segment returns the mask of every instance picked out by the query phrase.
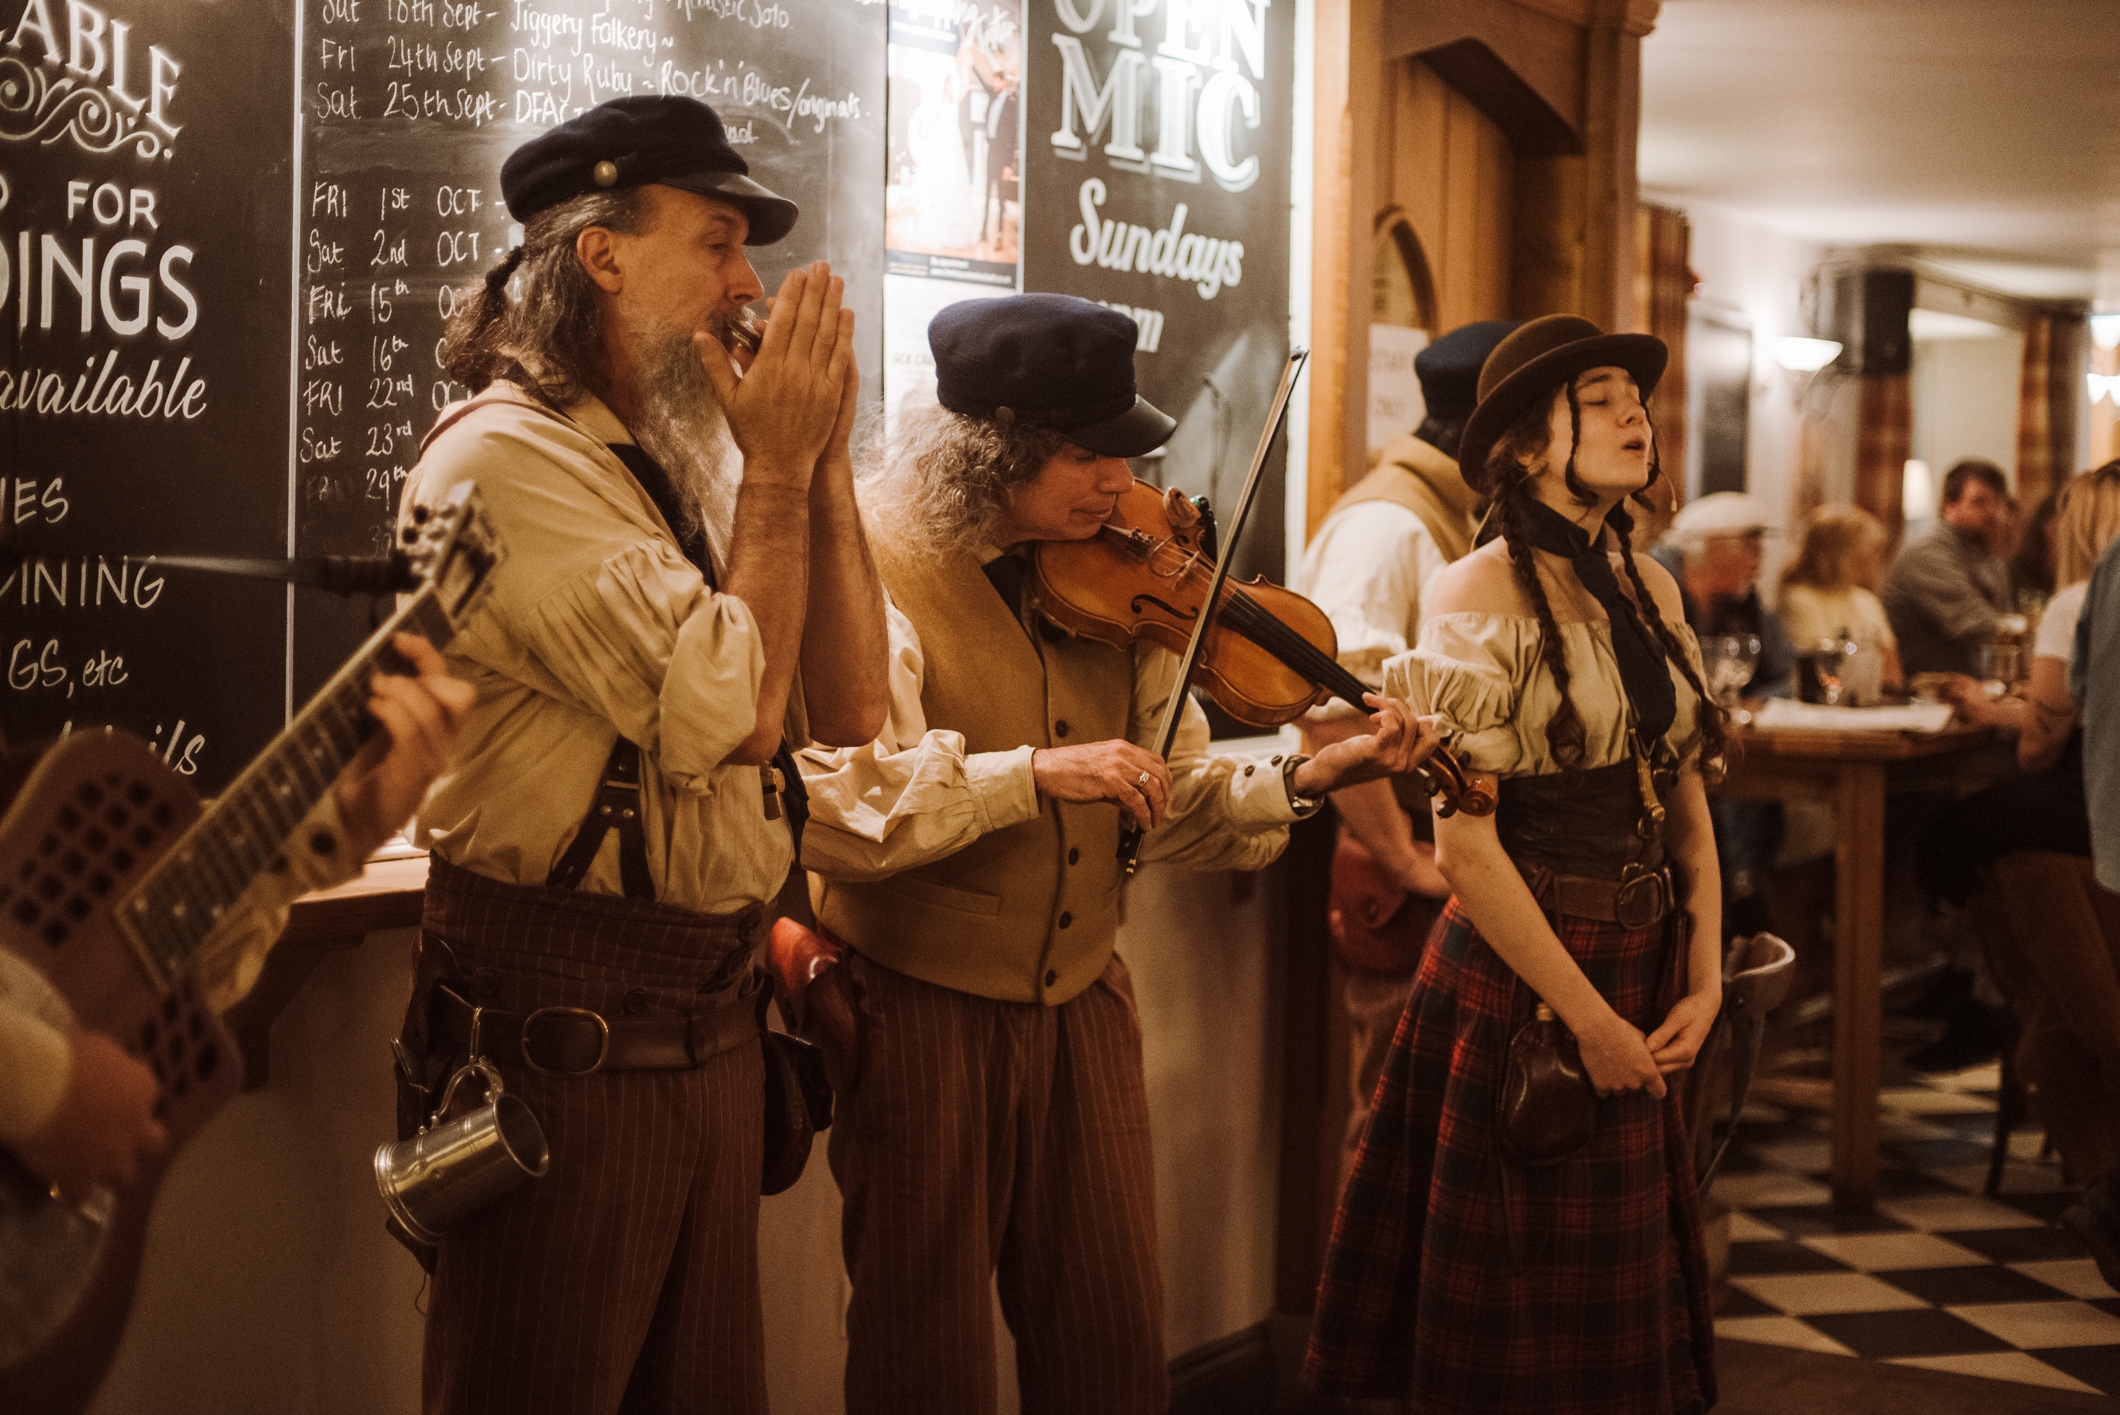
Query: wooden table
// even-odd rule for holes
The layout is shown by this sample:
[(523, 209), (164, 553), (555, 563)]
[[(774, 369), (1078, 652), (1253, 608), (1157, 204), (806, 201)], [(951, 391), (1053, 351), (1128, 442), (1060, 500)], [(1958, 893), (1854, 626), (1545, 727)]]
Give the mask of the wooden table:
[(1877, 1195), (1879, 1094), (1881, 1083), (1881, 963), (1884, 933), (1886, 796), (1890, 791), (1942, 786), (1979, 786), (2011, 771), (2015, 761), (2007, 742), (1989, 728), (1952, 728), (1938, 733), (1840, 732), (1732, 727), (1731, 767), (1726, 781), (1711, 794), (1730, 799), (1812, 799), (1832, 802), (1836, 811), (1836, 901), (1831, 1182), (1836, 1206), (1859, 1210), (1872, 1209)]

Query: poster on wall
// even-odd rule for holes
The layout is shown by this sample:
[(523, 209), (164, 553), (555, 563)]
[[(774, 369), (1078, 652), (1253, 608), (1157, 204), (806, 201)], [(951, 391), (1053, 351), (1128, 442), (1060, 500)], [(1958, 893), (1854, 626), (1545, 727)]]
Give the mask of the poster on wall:
[[(1140, 326), (1136, 360), (1142, 395), (1180, 420), (1165, 457), (1136, 463), (1141, 475), (1210, 499), (1219, 512), (1231, 512), (1288, 352), (1290, 182), (1293, 135), (1293, 2), (1265, 0), (1029, 0), (1026, 19), (1024, 289), (1081, 295), (1129, 313)], [(1236, 573), (1284, 579), (1285, 448), (1278, 443), (1235, 558)]]
[(959, 299), (1008, 296), (1021, 288), (1022, 0), (898, 0), (889, 7), (889, 101), (885, 204), (884, 398), (889, 427), (895, 429), (901, 410), (932, 398), (935, 374), (925, 331), (936, 312)]
[(169, 4), (164, 0), (14, 0), (0, 8), (0, 608), (0, 728), (14, 745), (112, 725), (149, 742), (197, 791), (216, 792), (280, 729), (285, 712), (287, 591), (279, 585), (213, 578), (158, 567), (159, 555), (281, 556), (286, 551), (293, 28), (284, 4)]
[(1016, 0), (900, 0), (889, 7), (889, 127), (885, 204), (887, 267), (892, 275), (938, 278), (1013, 289), (1017, 286), (1021, 219), (1019, 152), (1022, 10)]

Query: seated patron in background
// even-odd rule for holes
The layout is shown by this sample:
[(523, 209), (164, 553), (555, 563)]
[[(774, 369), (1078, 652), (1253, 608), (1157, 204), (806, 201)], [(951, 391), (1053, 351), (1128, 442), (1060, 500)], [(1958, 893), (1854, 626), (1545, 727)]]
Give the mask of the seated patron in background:
[(1763, 604), (1756, 585), (1763, 561), (1764, 537), (1775, 525), (1764, 504), (1746, 493), (1716, 492), (1681, 507), (1663, 541), (1651, 553), (1674, 576), (1682, 594), (1687, 621), (1701, 641), (1716, 636), (1756, 636), (1761, 643), (1754, 674), (1741, 693), (1747, 697), (1785, 696), (1791, 691), (1794, 665), (1790, 642), (1777, 615)]
[(2024, 522), (2008, 564), (2011, 590), (2019, 597), (2030, 595), (2043, 602), (2057, 590), (2056, 567), (2055, 520), (2065, 485), (2056, 487), (2041, 498)]
[(1994, 641), (2002, 616), (2012, 605), (2007, 566), (1998, 558), (2010, 525), (2008, 484), (2000, 468), (1981, 459), (1964, 459), (1946, 473), (1937, 526), (1904, 546), (1894, 560), (1880, 596), (1899, 642), (1901, 662), (1906, 675), (1933, 672), (1975, 673), (1978, 647)]
[[(1687, 622), (1707, 653), (1714, 637), (1755, 637), (1760, 645), (1754, 673), (1740, 693), (1747, 697), (1787, 696), (1793, 689), (1794, 654), (1777, 615), (1763, 604), (1756, 587), (1763, 560), (1763, 541), (1773, 522), (1760, 500), (1744, 493), (1717, 492), (1690, 502), (1679, 511), (1663, 543), (1651, 554), (1677, 581)], [(1786, 834), (1786, 813), (1781, 802), (1721, 799), (1709, 803), (1723, 879), (1723, 920), (1730, 935), (1749, 935), (1771, 927), (1769, 883)]]
[(479, 691), (458, 763), (418, 814), (419, 841), (432, 849), (419, 963), (400, 1046), (419, 1074), (400, 1077), (402, 1126), (475, 1044), (540, 1120), (552, 1152), (549, 1170), (445, 1233), (426, 1294), (425, 1410), (604, 1415), (620, 1410), (762, 1412), (768, 1404), (757, 1261), (765, 1084), (752, 956), (796, 853), (791, 744), (865, 742), (884, 718), (883, 604), (855, 507), (849, 445), (858, 381), (841, 281), (820, 263), (788, 274), (756, 358), (739, 378), (726, 342), (732, 321), (761, 290), (744, 248), (776, 242), (795, 224), (796, 208), (751, 179), (713, 111), (691, 98), (641, 97), (608, 102), (529, 141), (504, 164), (500, 187), (524, 242), (460, 302), (443, 350), (449, 373), (476, 395), (445, 410), (405, 488), (400, 518), (464, 482), (475, 484), (506, 548), (485, 609), (452, 645), (450, 659)]
[[(818, 922), (850, 947), (844, 962), (811, 987), (845, 985), (853, 996), (860, 1037), (828, 1153), (843, 1199), (843, 1255), (851, 1282), (845, 1396), (849, 1412), (992, 1412), (999, 1393), (990, 1297), (997, 1274), (1024, 1409), (1090, 1415), (1162, 1415), (1169, 1398), (1141, 1032), (1127, 967), (1116, 955), (1122, 824), (1147, 828), (1142, 857), (1196, 869), (1259, 869), (1283, 849), (1289, 824), (1341, 787), (1416, 769), (1436, 741), (1399, 705), (1374, 697), (1374, 732), (1301, 753), (1253, 759), (1209, 755), (1206, 717), (1190, 701), (1169, 762), (1150, 749), (1176, 681), (1177, 656), (1139, 639), (1128, 649), (1066, 634), (1045, 617), (1029, 584), (1031, 544), (1092, 538), (1134, 481), (1125, 459), (1160, 447), (1176, 424), (1135, 393), (1133, 320), (1075, 296), (1029, 295), (951, 305), (929, 325), (940, 406), (908, 414), (873, 488), (878, 555), (890, 596), (890, 713), (882, 734), (852, 751), (802, 753), (813, 812), (803, 860), (818, 876)], [(1210, 920), (1201, 944), (1220, 946)]]
[[(1340, 664), (1373, 689), (1381, 687), (1382, 663), (1416, 643), (1428, 588), (1439, 571), (1471, 550), (1480, 499), (1465, 482), (1455, 459), (1463, 427), (1475, 404), (1478, 376), (1488, 354), (1517, 324), (1506, 320), (1463, 325), (1419, 352), (1414, 360), (1426, 410), (1421, 426), (1386, 443), (1376, 469), (1341, 496), (1308, 546), (1294, 586), (1324, 610), (1332, 621)], [(1340, 850), (1357, 858), (1335, 870), (1336, 891), (1349, 868), (1373, 867), (1386, 900), (1396, 893), (1402, 914), (1361, 957), (1340, 948), (1348, 973), (1342, 997), (1350, 1020), (1353, 1099), (1343, 1152), (1343, 1169), (1358, 1144), (1384, 1055), (1419, 963), (1419, 939), (1450, 889), (1435, 865), (1428, 800), (1409, 784), (1381, 780), (1343, 789), (1331, 798), (1343, 832)], [(1301, 721), (1308, 750), (1368, 729), (1363, 714), (1337, 700)], [(1390, 938), (1412, 946), (1397, 956), (1381, 954)], [(1355, 902), (1335, 896), (1343, 917)], [(1407, 895), (1435, 901), (1424, 909)]]
[(2054, 523), (2056, 590), (2041, 619), (2024, 696), (1990, 699), (1972, 678), (1954, 678), (1948, 689), (1966, 719), (2015, 733), (2021, 774), (1978, 792), (1940, 814), (1924, 838), (1921, 862), (1925, 887), (1958, 904), (1985, 886), (1991, 891), (1978, 914), (1995, 979), (2009, 997), (2023, 1026), (2017, 1061), (2070, 1182), (2089, 1186), (2084, 1202), (2063, 1216), (2091, 1247), (2109, 1281), (2120, 1287), (2120, 1103), (2120, 897), (2091, 885), (2088, 908), (2080, 872), (2060, 868), (2059, 856), (2090, 857), (2093, 847), (2085, 787), (2084, 735), (2068, 683), (2091, 577), (2106, 549), (2120, 540), (2120, 460), (2074, 478), (2062, 490)]
[(1924, 885), (1939, 896), (1961, 904), (1982, 886), (1987, 864), (2013, 848), (2089, 856), (2090, 846), (2078, 711), (2068, 683), (2079, 621), (2098, 558), (2120, 530), (2120, 460), (2073, 478), (2062, 490), (2055, 525), (2057, 591), (2042, 614), (2023, 693), (1990, 698), (1981, 682), (1961, 673), (1947, 680), (1942, 691), (1968, 723), (1998, 727), (2014, 737), (2021, 774), (1967, 798), (1936, 817), (1926, 834), (1922, 856)]
[(1882, 603), (1873, 591), (1885, 564), (1890, 538), (1881, 521), (1855, 506), (1824, 506), (1811, 513), (1797, 558), (1783, 571), (1778, 613), (1791, 645), (1809, 646), (1824, 638), (1855, 642), (1861, 654), (1877, 665), (1878, 686), (1892, 694), (1904, 690), (1896, 638)]

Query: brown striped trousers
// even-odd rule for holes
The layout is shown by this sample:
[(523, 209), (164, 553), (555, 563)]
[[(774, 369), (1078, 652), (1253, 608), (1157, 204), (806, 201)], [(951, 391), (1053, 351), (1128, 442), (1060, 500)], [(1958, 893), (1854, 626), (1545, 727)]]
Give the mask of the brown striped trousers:
[(986, 1415), (996, 1407), (998, 1377), (989, 1288), (996, 1275), (1005, 1319), (1016, 1342), (1021, 1409), (1028, 1415), (1161, 1415), (1168, 1403), (1149, 1129), (1139, 1024), (1127, 969), (1116, 957), (1088, 991), (1057, 1007), (985, 999), (915, 980), (850, 951), (844, 968), (864, 1025), (858, 1079), (830, 1134), (829, 1157), (843, 1196), (843, 1249), (852, 1284), (845, 1393), (848, 1414)]
[[(428, 1295), (423, 1381), (427, 1415), (677, 1415), (765, 1412), (767, 1404), (756, 1234), (762, 1159), (762, 1054), (756, 1038), (690, 1070), (622, 1071), (572, 1078), (545, 1077), (518, 1066), (502, 1067), (505, 1087), (527, 1100), (552, 1146), (550, 1169), (445, 1235)], [(726, 998), (727, 974), (762, 928), (762, 910), (714, 918), (607, 897), (500, 885), (436, 862), (422, 930), (447, 940), (482, 1004), (524, 1013), (542, 1006), (584, 1006), (614, 1018), (703, 1012)]]

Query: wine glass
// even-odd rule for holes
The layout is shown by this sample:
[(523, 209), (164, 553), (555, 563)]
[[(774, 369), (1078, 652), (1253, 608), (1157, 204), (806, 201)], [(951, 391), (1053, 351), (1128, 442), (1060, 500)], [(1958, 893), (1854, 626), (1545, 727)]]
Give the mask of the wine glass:
[(1736, 706), (1743, 689), (1753, 677), (1761, 650), (1761, 640), (1755, 635), (1721, 635), (1705, 637), (1701, 642), (1709, 692), (1718, 703), (1727, 708)]

